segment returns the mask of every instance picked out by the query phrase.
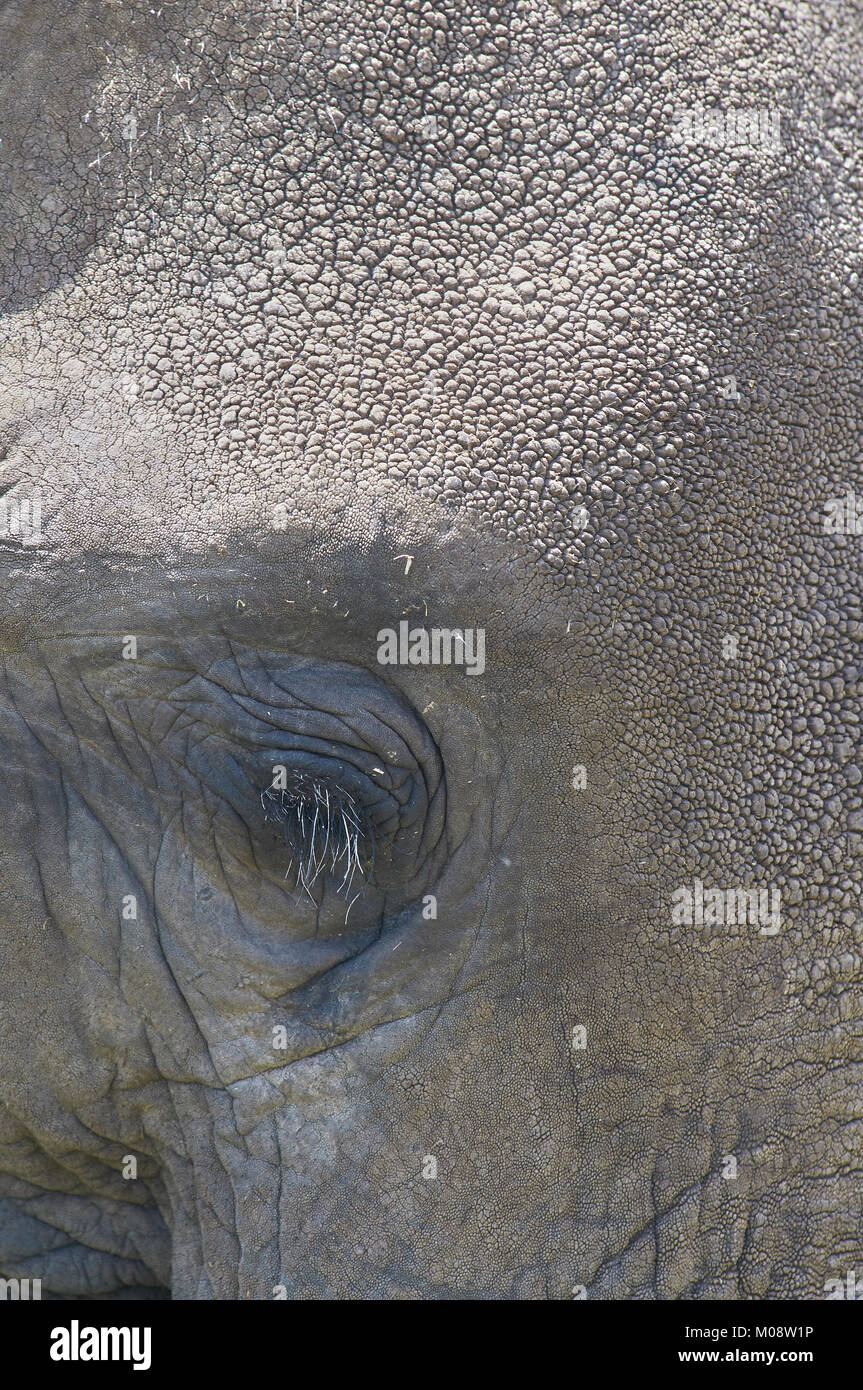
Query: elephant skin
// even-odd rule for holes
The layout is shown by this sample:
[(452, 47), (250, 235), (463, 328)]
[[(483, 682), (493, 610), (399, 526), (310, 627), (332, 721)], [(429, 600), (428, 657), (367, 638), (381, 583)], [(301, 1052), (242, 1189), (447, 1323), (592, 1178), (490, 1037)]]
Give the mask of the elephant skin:
[(859, 539), (854, 488), (861, 491), (861, 16), (852, 0), (764, 5), (713, 0), (520, 0), (514, 4), (122, 3), (15, 0), (1, 7), (3, 228), (0, 771), (0, 1273), (39, 1280), (50, 1299), (816, 1299), (863, 1262)]

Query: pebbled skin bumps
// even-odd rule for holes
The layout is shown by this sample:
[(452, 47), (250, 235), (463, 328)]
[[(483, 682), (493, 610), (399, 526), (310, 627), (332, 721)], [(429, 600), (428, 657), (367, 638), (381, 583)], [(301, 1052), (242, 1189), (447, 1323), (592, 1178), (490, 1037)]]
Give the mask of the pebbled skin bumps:
[[(851, 4), (546, 3), (388, 6), (68, 5), (6, 4), (3, 270), (8, 297), (0, 344), (4, 486), (42, 488), (43, 543), (0, 538), (4, 582), (2, 724), (6, 843), (0, 873), (2, 980), (0, 1114), (3, 1273), (42, 1276), (49, 1295), (307, 1298), (676, 1298), (809, 1298), (863, 1259), (861, 1197), (859, 537), (823, 534), (823, 502), (860, 483), (860, 18)], [(305, 703), (365, 730), (368, 700), (411, 711), (417, 767), (441, 761), (447, 792), (423, 871), (339, 942), (336, 917), (291, 903), (258, 830), (229, 793), (228, 760), (255, 743), (242, 671), (285, 672), (304, 660), (323, 672)], [(407, 615), (411, 622), (487, 629), (488, 670), (474, 680), (454, 668), (378, 666), (375, 634)], [(782, 930), (672, 922), (671, 891), (691, 882), (781, 888)], [(779, 110), (782, 148), (733, 151), (674, 142), (675, 111), (695, 106)], [(232, 745), (202, 744), (166, 717), (191, 690)], [(136, 664), (120, 657), (124, 635), (139, 636)], [(439, 895), (437, 919), (422, 917), (424, 891)]]

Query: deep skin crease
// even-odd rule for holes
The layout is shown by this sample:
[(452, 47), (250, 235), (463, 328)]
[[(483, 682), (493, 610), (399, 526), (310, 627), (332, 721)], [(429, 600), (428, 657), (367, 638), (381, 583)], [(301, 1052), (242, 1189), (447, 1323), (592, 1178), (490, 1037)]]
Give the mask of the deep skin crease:
[[(22, 3), (1, 6), (4, 312), (0, 350), (3, 493), (41, 488), (43, 538), (1, 537), (0, 799), (0, 1274), (41, 1278), (47, 1298), (328, 1299), (809, 1298), (862, 1262), (860, 940), (859, 537), (823, 534), (822, 504), (860, 481), (861, 25), (855, 6), (680, 3), (347, 6)], [(284, 847), (261, 811), (261, 777), (278, 761), (358, 797), (397, 849), (350, 911), (331, 882), (314, 905), (285, 879)], [(782, 890), (782, 930), (672, 924), (672, 890), (691, 881)], [(377, 631), (410, 623), (486, 629), (486, 670), (377, 664)], [(782, 150), (683, 149), (672, 139), (676, 108), (780, 109)]]

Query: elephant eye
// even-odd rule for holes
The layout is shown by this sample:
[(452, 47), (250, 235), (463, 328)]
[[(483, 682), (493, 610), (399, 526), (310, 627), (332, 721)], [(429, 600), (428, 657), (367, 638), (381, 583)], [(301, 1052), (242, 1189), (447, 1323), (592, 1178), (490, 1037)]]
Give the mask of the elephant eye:
[(401, 692), (363, 667), (232, 645), (212, 637), (209, 647), (198, 641), (190, 653), (177, 643), (153, 655), (148, 665), (111, 661), (102, 679), (103, 707), (110, 711), (112, 738), (152, 795), (186, 856), (197, 881), (221, 892), (231, 911), (282, 934), (294, 930), (318, 940), (341, 937), (350, 914), (352, 950), (363, 931), (373, 931), (423, 894), (449, 858), (446, 775), (441, 754), (425, 722)]
[(314, 901), (313, 887), (322, 876), (333, 880), (339, 893), (355, 898), (374, 877), (376, 827), (359, 799), (346, 789), (329, 780), (295, 772), (265, 788), (260, 794), (265, 820), (279, 827), (288, 853), (286, 876), (293, 878), (294, 886), (303, 891)]

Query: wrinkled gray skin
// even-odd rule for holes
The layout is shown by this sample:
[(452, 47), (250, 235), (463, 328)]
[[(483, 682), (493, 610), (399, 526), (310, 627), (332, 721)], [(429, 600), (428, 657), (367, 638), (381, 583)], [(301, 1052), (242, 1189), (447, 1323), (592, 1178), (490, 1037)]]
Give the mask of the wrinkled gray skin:
[[(2, 536), (0, 972), (0, 1269), (56, 1297), (553, 1299), (822, 1297), (826, 1280), (863, 1267), (859, 668), (859, 536), (822, 534), (822, 504), (860, 481), (861, 17), (851, 0), (789, 5), (682, 0), (352, 5), (20, 1), (2, 6), (2, 260), (7, 295), (0, 348), (4, 490), (42, 489), (42, 539)], [(376, 878), (350, 909), (335, 880), (298, 895), (259, 796), (278, 762), (353, 791), (381, 831)], [(487, 668), (379, 665), (376, 633), (401, 621), (486, 629)], [(673, 888), (691, 882), (781, 889), (782, 926), (672, 923)], [(674, 143), (675, 109), (779, 109), (782, 149), (728, 150)]]

